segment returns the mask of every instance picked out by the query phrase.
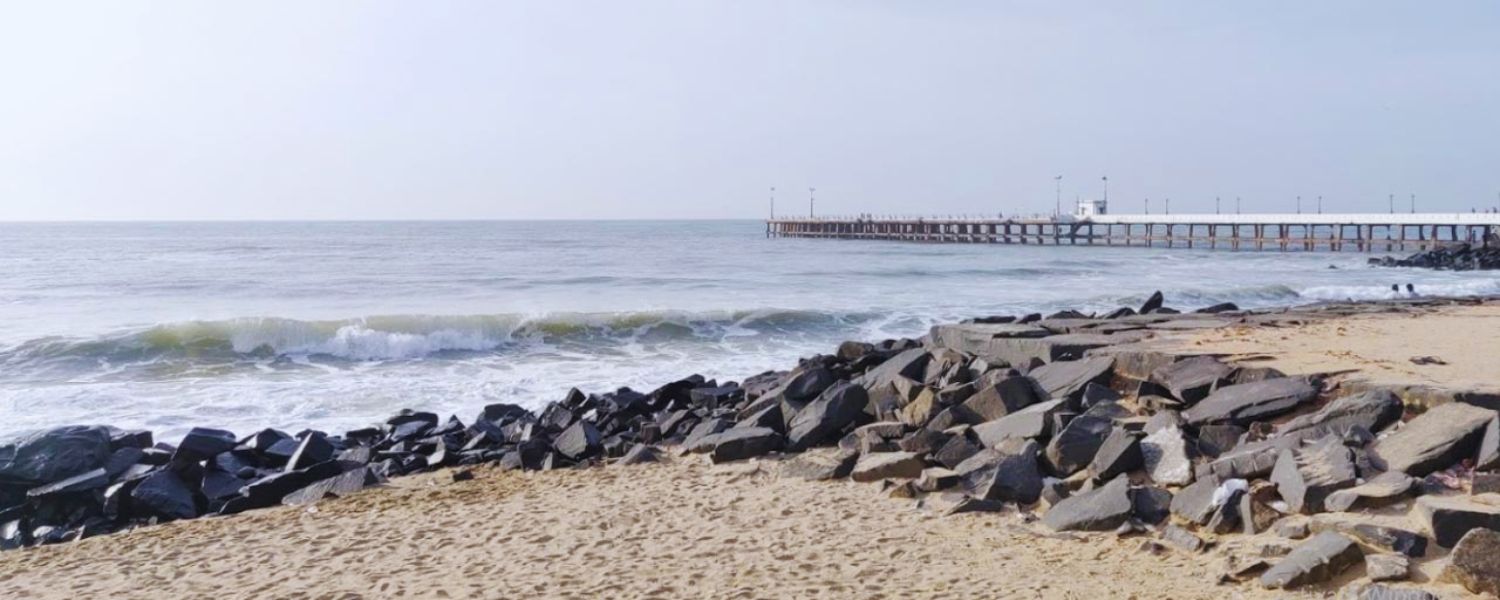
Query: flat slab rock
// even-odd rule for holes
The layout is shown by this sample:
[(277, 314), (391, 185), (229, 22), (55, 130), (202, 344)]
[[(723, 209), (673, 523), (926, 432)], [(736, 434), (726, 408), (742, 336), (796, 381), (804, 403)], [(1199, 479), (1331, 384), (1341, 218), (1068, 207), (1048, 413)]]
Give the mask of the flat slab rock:
[(1323, 532), (1298, 545), (1292, 552), (1272, 566), (1261, 576), (1260, 583), (1263, 587), (1274, 589), (1288, 589), (1329, 580), (1363, 560), (1363, 552), (1353, 540), (1334, 532)]
[(1226, 423), (1243, 426), (1288, 412), (1316, 398), (1319, 389), (1302, 378), (1279, 378), (1221, 387), (1182, 414), (1188, 424), (1195, 426)]
[(1357, 507), (1371, 507), (1384, 505), (1406, 497), (1412, 492), (1417, 483), (1416, 479), (1398, 471), (1390, 471), (1379, 475), (1358, 486), (1333, 492), (1324, 499), (1324, 507), (1330, 511), (1347, 511)]
[(815, 481), (839, 479), (849, 476), (859, 456), (857, 452), (826, 449), (806, 452), (783, 462), (780, 469), (780, 476)]
[(1496, 417), (1495, 411), (1459, 402), (1454, 402), (1435, 407), (1407, 423), (1396, 432), (1375, 442), (1373, 452), (1389, 471), (1398, 471), (1419, 477), (1449, 467), (1463, 459), (1474, 457), (1486, 428)]
[(1055, 531), (1113, 531), (1131, 517), (1133, 507), (1128, 476), (1121, 475), (1101, 487), (1066, 498), (1051, 508), (1042, 518), (1042, 523)]
[(922, 454), (911, 452), (878, 452), (864, 455), (858, 459), (850, 475), (853, 480), (861, 482), (871, 482), (886, 479), (914, 479), (920, 476), (926, 465)]
[(1463, 535), (1474, 529), (1500, 530), (1500, 499), (1486, 495), (1482, 496), (1424, 496), (1417, 499), (1415, 511), (1424, 526), (1439, 546), (1450, 548), (1457, 544)]

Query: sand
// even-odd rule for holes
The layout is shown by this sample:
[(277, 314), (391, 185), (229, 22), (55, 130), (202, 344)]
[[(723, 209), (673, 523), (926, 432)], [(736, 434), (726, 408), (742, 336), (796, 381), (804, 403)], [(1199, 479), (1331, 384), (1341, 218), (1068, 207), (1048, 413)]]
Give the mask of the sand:
[(1015, 513), (942, 516), (935, 506), (918, 509), (913, 501), (887, 498), (876, 484), (804, 481), (778, 477), (774, 461), (713, 466), (695, 455), (666, 464), (527, 474), (479, 467), (476, 480), (454, 483), (446, 472), (397, 480), (392, 486), (318, 504), (313, 510), (282, 507), (231, 517), (178, 522), (68, 544), (0, 554), (0, 596), (8, 598), (512, 598), (516, 597), (595, 598), (1235, 598), (1290, 597), (1246, 585), (1216, 586), (1220, 558), (1170, 552), (1160, 557), (1137, 550), (1143, 540), (1103, 534), (1050, 536)]
[[(1492, 304), (1477, 306), (1447, 307), (1410, 314), (1392, 313), (1335, 318), (1293, 327), (1277, 328), (1238, 326), (1176, 337), (1166, 347), (1201, 352), (1228, 354), (1231, 360), (1276, 368), (1288, 374), (1343, 373), (1349, 378), (1390, 385), (1422, 385), (1455, 390), (1500, 390), (1500, 305)], [(1434, 357), (1448, 364), (1415, 364), (1411, 358)]]
[[(1017, 513), (943, 516), (941, 503), (891, 499), (875, 483), (813, 482), (779, 477), (775, 460), (715, 466), (694, 455), (655, 465), (528, 473), (477, 467), (472, 481), (453, 482), (450, 471), (398, 479), (388, 486), (305, 508), (281, 507), (230, 517), (171, 523), (62, 545), (0, 553), (0, 597), (7, 598), (760, 598), (1264, 598), (1319, 597), (1357, 580), (1360, 568), (1329, 584), (1292, 593), (1263, 591), (1252, 583), (1218, 584), (1226, 556), (1244, 554), (1272, 536), (1226, 536), (1209, 554), (1144, 553), (1140, 537), (1118, 538), (1112, 534), (1052, 534)], [(1418, 382), (1452, 387), (1496, 385), (1500, 305), (1439, 309), (1416, 317), (1404, 314), (1342, 318), (1287, 328), (1234, 328), (1169, 336), (1164, 342), (1197, 352), (1219, 352), (1293, 373), (1350, 371), (1349, 376), (1398, 383)], [(1460, 588), (1426, 582), (1441, 565), (1428, 559), (1417, 574), (1425, 587), (1446, 597), (1466, 597)], [(1409, 357), (1438, 356), (1448, 365), (1414, 365)]]

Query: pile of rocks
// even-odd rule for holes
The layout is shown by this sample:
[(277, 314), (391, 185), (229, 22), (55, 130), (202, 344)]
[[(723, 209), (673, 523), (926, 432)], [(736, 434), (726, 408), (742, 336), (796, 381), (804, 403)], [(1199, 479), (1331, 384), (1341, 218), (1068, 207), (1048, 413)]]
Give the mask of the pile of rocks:
[[(1444, 404), (1408, 420), (1399, 398), (1383, 390), (1340, 396), (1317, 378), (1288, 377), (1271, 369), (1238, 367), (1209, 356), (1179, 356), (1132, 344), (1160, 332), (1254, 322), (1256, 315), (1225, 304), (1187, 315), (1163, 306), (1159, 293), (1144, 305), (1099, 316), (1068, 311), (1046, 316), (990, 317), (935, 327), (924, 339), (842, 344), (834, 353), (802, 359), (795, 368), (722, 383), (693, 376), (645, 393), (624, 389), (596, 396), (574, 391), (537, 413), (509, 404), (488, 405), (470, 422), (404, 410), (378, 426), (337, 434), (265, 430), (244, 438), (215, 429), (193, 429), (177, 447), (153, 441), (149, 432), (66, 426), (0, 448), (0, 547), (55, 543), (143, 524), (342, 496), (396, 476), (448, 466), (496, 463), (503, 468), (535, 470), (650, 462), (669, 449), (722, 462), (781, 455), (783, 476), (887, 482), (892, 495), (948, 507), (950, 513), (1023, 509), (1055, 531), (1101, 531), (1155, 535), (1161, 544), (1196, 552), (1208, 543), (1203, 536), (1282, 530), (1316, 534), (1276, 561), (1245, 565), (1233, 574), (1276, 588), (1324, 581), (1357, 564), (1387, 579), (1403, 578), (1406, 558), (1422, 556), (1430, 542), (1458, 549), (1451, 568), (1482, 573), (1468, 578), (1491, 586), (1500, 572), (1488, 570), (1496, 536), (1468, 541), (1470, 529), (1500, 529), (1500, 500), (1444, 493), (1456, 472), (1500, 466), (1500, 423), (1494, 410), (1463, 403)], [(1425, 533), (1330, 516), (1425, 495), (1417, 501)], [(1500, 476), (1479, 475), (1474, 489), (1500, 488)]]
[(1414, 267), (1456, 271), (1500, 269), (1500, 246), (1472, 247), (1468, 244), (1461, 244), (1456, 246), (1440, 248), (1414, 254), (1404, 259), (1399, 259), (1389, 256), (1369, 259), (1368, 263), (1373, 266), (1392, 267)]

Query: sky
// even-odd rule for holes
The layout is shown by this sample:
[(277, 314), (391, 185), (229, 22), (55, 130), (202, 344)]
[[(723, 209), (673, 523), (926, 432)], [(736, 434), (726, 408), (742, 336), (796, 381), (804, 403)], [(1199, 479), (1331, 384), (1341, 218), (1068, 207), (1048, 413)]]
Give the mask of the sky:
[(1064, 201), (1100, 196), (1107, 176), (1112, 212), (1156, 211), (1170, 197), (1172, 212), (1214, 211), (1215, 196), (1250, 211), (1287, 212), (1322, 195), (1324, 211), (1386, 211), (1391, 193), (1403, 209), (1415, 193), (1418, 211), (1461, 211), (1500, 203), (1500, 3), (1484, 0), (1425, 3), (1358, 0), (1235, 2), (931, 2), (788, 0), (577, 1), (77, 2), (54, 0), (0, 5), (0, 220), (763, 218), (775, 186), (778, 213), (805, 214), (814, 187), (818, 213), (971, 214), (1051, 212), (1060, 180)]

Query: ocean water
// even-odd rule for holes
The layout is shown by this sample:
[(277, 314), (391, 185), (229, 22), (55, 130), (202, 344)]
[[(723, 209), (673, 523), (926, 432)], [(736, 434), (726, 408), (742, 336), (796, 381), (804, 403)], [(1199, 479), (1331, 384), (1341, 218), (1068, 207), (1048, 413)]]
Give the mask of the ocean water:
[(1190, 309), (1228, 300), (1248, 307), (1389, 296), (1390, 283), (1414, 283), (1426, 295), (1500, 294), (1496, 275), (1368, 268), (1359, 254), (921, 244), (765, 238), (759, 221), (714, 222), (479, 222), (0, 224), (0, 440), (26, 430), (77, 422), (152, 429), (172, 440), (192, 426), (221, 426), (245, 434), (263, 427), (345, 429), (366, 425), (406, 406), (470, 419), (483, 404), (508, 401), (535, 408), (575, 387), (597, 393), (627, 385), (644, 391), (695, 372), (725, 381), (792, 365), (798, 357), (831, 350), (841, 341), (922, 335), (932, 324), (981, 315), (1137, 306), (1153, 290), (1162, 289), (1170, 306)]

